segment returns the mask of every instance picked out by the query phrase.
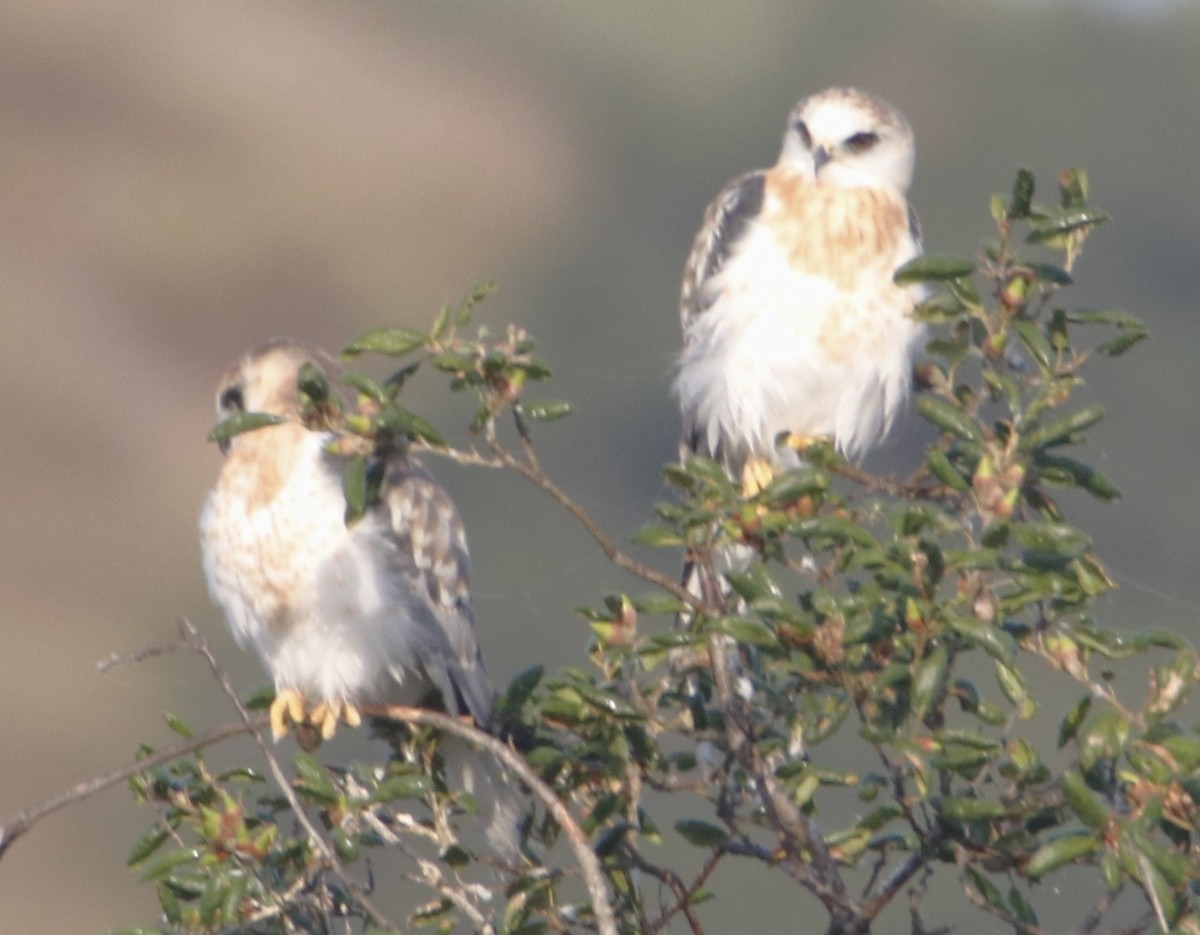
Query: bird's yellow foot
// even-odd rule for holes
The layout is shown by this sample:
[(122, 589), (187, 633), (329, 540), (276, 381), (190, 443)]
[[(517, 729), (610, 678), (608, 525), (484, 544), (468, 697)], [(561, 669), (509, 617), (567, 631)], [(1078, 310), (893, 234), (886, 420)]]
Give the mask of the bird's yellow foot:
[(747, 458), (742, 471), (743, 492), (745, 497), (753, 497), (763, 490), (774, 478), (775, 472), (771, 461), (752, 455)]
[(334, 736), (339, 719), (351, 727), (361, 726), (361, 715), (356, 706), (346, 702), (321, 702), (309, 710), (302, 695), (293, 688), (278, 691), (269, 709), (269, 719), (273, 738), (278, 741), (287, 735), (290, 723), (299, 727), (309, 723), (318, 729), (323, 739), (328, 740)]
[(278, 741), (284, 738), (288, 731), (288, 721), (298, 725), (304, 723), (306, 717), (304, 700), (300, 693), (291, 688), (278, 691), (269, 708), (269, 720), (273, 738)]
[(356, 706), (347, 702), (322, 702), (315, 706), (309, 715), (308, 721), (319, 728), (322, 738), (327, 741), (333, 737), (339, 720), (343, 721), (350, 727), (357, 727), (361, 725), (361, 715)]
[(803, 435), (792, 433), (787, 433), (784, 437), (783, 442), (786, 446), (791, 448), (799, 453), (803, 453), (806, 448), (816, 443), (829, 440), (828, 437), (821, 435)]

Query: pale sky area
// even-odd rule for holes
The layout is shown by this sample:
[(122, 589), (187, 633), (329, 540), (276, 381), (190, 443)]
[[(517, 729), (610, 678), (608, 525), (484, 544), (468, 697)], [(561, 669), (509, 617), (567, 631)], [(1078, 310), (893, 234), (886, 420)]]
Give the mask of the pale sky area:
[(1070, 6), (1083, 10), (1098, 10), (1131, 18), (1160, 15), (1182, 5), (1183, 0), (1004, 0), (1004, 2), (1016, 3), (1031, 8), (1044, 5)]

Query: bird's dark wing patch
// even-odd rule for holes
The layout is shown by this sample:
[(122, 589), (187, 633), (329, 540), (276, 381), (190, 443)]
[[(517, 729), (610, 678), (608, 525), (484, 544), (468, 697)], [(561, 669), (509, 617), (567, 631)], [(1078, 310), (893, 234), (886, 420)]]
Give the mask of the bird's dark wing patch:
[(705, 287), (706, 283), (721, 270), (738, 241), (742, 238), (762, 209), (765, 185), (765, 170), (756, 170), (739, 177), (727, 184), (707, 210), (702, 224), (695, 238), (684, 274), (681, 290), (681, 317), (686, 331), (688, 321), (708, 308), (716, 298)]
[(908, 223), (910, 235), (919, 249), (922, 245), (922, 232), (919, 218), (915, 209), (910, 203), (908, 206)]

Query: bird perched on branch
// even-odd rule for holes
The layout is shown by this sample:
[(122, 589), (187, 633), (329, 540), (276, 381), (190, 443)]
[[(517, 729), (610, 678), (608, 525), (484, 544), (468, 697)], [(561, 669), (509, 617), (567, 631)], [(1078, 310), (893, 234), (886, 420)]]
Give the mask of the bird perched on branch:
[(919, 287), (895, 285), (894, 270), (921, 252), (918, 223), (905, 195), (913, 174), (913, 133), (903, 115), (881, 99), (852, 88), (831, 88), (803, 99), (789, 115), (781, 153), (774, 167), (747, 173), (730, 182), (708, 207), (686, 265), (680, 296), (684, 344), (674, 385), (682, 410), (684, 443), (691, 451), (721, 461), (751, 495), (767, 484), (777, 469), (798, 464), (797, 451), (816, 439), (827, 439), (849, 458), (858, 459), (885, 435), (910, 390), (912, 354), (922, 332), (911, 311), (923, 294)]
[[(311, 363), (335, 393), (341, 365), (318, 347), (277, 339), (246, 354), (221, 378), (216, 397), (219, 418), (261, 412), (277, 422), (237, 434), (221, 444), (226, 457), (199, 519), (203, 559), (209, 589), (240, 644), (254, 647), (275, 682), (276, 694), (269, 718), (277, 740), (287, 733), (288, 722), (314, 724), (328, 739), (341, 721), (356, 727), (361, 704), (437, 705), (487, 728), (494, 695), (479, 652), (469, 590), (469, 557), (463, 524), (449, 495), (421, 465), (399, 450), (385, 455), (378, 494), (362, 516), (349, 523), (342, 475), (348, 458), (328, 449), (334, 435), (306, 410), (299, 386), (302, 368)], [(448, 769), (486, 806), (479, 784), (492, 784), (495, 768), (471, 769), (472, 752), (460, 741), (448, 737), (441, 744)], [(515, 814), (484, 815), (485, 827), (507, 845), (515, 830)]]

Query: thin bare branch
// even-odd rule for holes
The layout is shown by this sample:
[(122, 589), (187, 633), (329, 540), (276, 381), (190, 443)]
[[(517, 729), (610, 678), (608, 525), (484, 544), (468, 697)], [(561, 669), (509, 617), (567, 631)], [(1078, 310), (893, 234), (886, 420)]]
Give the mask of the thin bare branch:
[(883, 881), (870, 898), (861, 908), (861, 914), (868, 921), (872, 920), (883, 910), (910, 879), (926, 865), (925, 855), (919, 852), (910, 855), (899, 865), (883, 878)]
[(751, 749), (756, 781), (764, 808), (772, 824), (779, 831), (786, 857), (780, 863), (791, 875), (818, 896), (835, 917), (848, 911), (859, 914), (815, 823), (801, 813), (782, 788), (773, 773), (760, 758), (756, 746)]
[(133, 663), (138, 663), (150, 658), (181, 652), (194, 652), (194, 647), (186, 637), (174, 643), (148, 647), (133, 653), (120, 653), (114, 652), (104, 659), (100, 660), (96, 663), (97, 670), (103, 673), (116, 666)]
[(675, 914), (682, 914), (686, 920), (693, 935), (704, 935), (704, 929), (691, 904), (697, 893), (714, 870), (723, 853), (719, 850), (714, 852), (705, 862), (696, 878), (689, 886), (674, 871), (649, 863), (635, 848), (629, 848), (627, 852), (633, 866), (656, 879), (670, 890), (675, 898), (675, 904), (662, 911), (661, 917), (652, 924), (647, 926), (647, 932), (651, 935), (662, 930)]
[(967, 899), (978, 908), (999, 919), (1006, 925), (1012, 927), (1015, 931), (1019, 931), (1028, 935), (1046, 935), (1045, 930), (1032, 923), (1023, 921), (1004, 907), (989, 902), (972, 886), (965, 883), (962, 888)]
[(486, 468), (496, 470), (505, 470), (505, 465), (497, 458), (482, 454), (474, 449), (469, 450), (435, 445), (424, 442), (414, 442), (411, 447), (411, 451), (417, 454), (427, 454), (446, 459), (462, 466)]
[(458, 886), (448, 883), (441, 871), (434, 862), (414, 854), (409, 854), (421, 869), (421, 876), (415, 880), (429, 886), (448, 900), (465, 916), (469, 919), (476, 931), (482, 935), (494, 935), (495, 929), (473, 902)]
[(667, 591), (697, 612), (711, 613), (712, 609), (672, 578), (635, 560), (619, 549), (579, 503), (572, 498), (542, 471), (535, 461), (529, 462), (522, 461), (496, 440), (491, 440), (490, 447), (497, 459), (506, 467), (521, 475), (547, 494), (569, 512), (593, 539), (611, 562), (619, 568), (637, 576)]
[(114, 771), (77, 784), (50, 798), (19, 813), (0, 827), (0, 859), (14, 841), (29, 830), (36, 822), (70, 805), (88, 798), (96, 793), (126, 781), (143, 772), (166, 764), (203, 748), (266, 726), (268, 718), (265, 715), (215, 728), (172, 748), (145, 757)]
[(1120, 884), (1116, 889), (1105, 892), (1100, 898), (1079, 928), (1080, 935), (1092, 935), (1102, 922), (1114, 903), (1124, 890), (1124, 885)]

